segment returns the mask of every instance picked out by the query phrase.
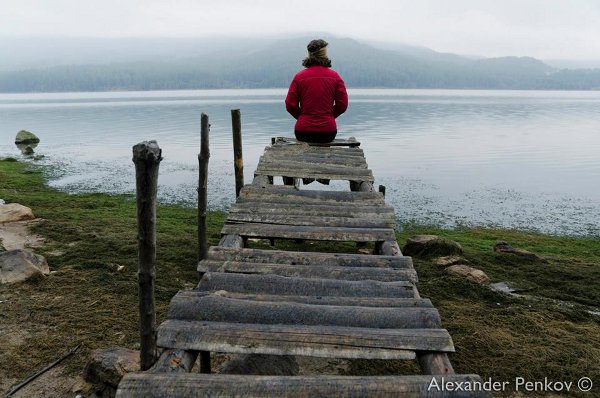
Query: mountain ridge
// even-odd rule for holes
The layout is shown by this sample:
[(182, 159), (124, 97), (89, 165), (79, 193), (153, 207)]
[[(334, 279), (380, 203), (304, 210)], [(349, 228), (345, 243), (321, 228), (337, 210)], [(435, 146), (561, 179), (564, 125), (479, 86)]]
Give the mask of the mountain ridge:
[[(174, 39), (128, 39), (120, 41), (101, 40), (95, 41), (75, 40), (70, 50), (65, 43), (58, 42), (53, 58), (52, 48), (41, 49), (38, 53), (23, 51), (21, 66), (14, 59), (10, 70), (8, 62), (0, 63), (0, 92), (89, 91), (185, 89), (228, 88), (264, 88), (287, 87), (293, 76), (302, 68), (301, 61), (306, 55), (306, 44), (312, 36), (299, 36), (280, 39), (270, 38), (259, 40), (250, 38)], [(537, 89), (588, 90), (600, 88), (600, 69), (561, 69), (552, 67), (540, 60), (530, 57), (517, 57), (477, 58), (439, 52), (423, 47), (405, 45), (385, 46), (348, 38), (328, 38), (333, 67), (342, 75), (349, 87), (400, 88), (495, 89)], [(79, 58), (71, 50), (81, 49)], [(44, 44), (52, 46), (53, 40), (47, 39)], [(61, 55), (67, 64), (59, 64)]]

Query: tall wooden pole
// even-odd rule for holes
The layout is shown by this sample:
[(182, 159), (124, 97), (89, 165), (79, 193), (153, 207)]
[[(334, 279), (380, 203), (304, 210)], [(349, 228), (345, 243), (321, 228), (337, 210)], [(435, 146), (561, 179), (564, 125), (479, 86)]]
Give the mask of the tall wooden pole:
[(207, 215), (207, 193), (208, 171), (208, 164), (210, 156), (209, 145), (209, 133), (210, 129), (209, 118), (205, 113), (201, 113), (201, 148), (198, 156), (199, 166), (198, 199), (198, 262), (206, 258), (208, 250), (207, 235), (207, 223), (206, 219)]
[(136, 173), (137, 208), (139, 265), (138, 277), (139, 287), (140, 339), (140, 366), (143, 371), (148, 369), (157, 361), (156, 330), (156, 321), (154, 291), (156, 260), (156, 207), (157, 185), (159, 166), (161, 159), (161, 150), (155, 140), (137, 144), (133, 148), (133, 161), (135, 165)]
[(231, 109), (232, 125), (233, 139), (234, 161), (235, 180), (236, 188), (236, 197), (238, 197), (242, 188), (244, 184), (243, 164), (242, 147), (241, 122), (241, 115), (239, 109)]

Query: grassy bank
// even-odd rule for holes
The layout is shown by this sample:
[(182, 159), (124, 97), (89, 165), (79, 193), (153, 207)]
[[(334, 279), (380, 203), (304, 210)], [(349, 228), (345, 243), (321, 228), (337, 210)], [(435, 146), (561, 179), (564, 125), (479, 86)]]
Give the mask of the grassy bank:
[[(485, 287), (449, 276), (429, 259), (414, 259), (420, 277), (419, 288), (422, 296), (430, 298), (440, 311), (444, 325), (453, 337), (457, 351), (451, 358), (457, 372), (474, 373), (500, 381), (511, 381), (518, 376), (534, 381), (547, 378), (563, 381), (575, 381), (584, 376), (593, 377), (600, 385), (600, 319), (589, 313), (590, 306), (600, 304), (600, 243), (598, 239), (561, 237), (502, 230), (470, 229), (452, 231), (412, 226), (397, 235), (401, 246), (408, 236), (419, 233), (430, 233), (444, 236), (459, 242), (465, 249), (465, 257), (471, 265), (486, 272), (494, 282), (508, 281), (525, 290), (529, 298), (515, 298), (496, 293)], [(11, 286), (0, 285), (0, 332), (10, 337), (0, 358), (0, 375), (9, 379), (21, 379), (34, 370), (52, 361), (63, 352), (82, 342), (82, 351), (67, 362), (66, 373), (75, 374), (81, 372), (91, 349), (118, 345), (136, 349), (138, 339), (137, 320), (137, 260), (135, 202), (131, 196), (112, 196), (100, 194), (70, 195), (46, 187), (40, 172), (28, 164), (0, 160), (0, 198), (28, 206), (43, 220), (34, 229), (48, 240), (46, 246), (35, 251), (47, 257), (52, 274), (46, 278)], [(159, 321), (163, 319), (169, 300), (180, 289), (193, 287), (198, 280), (195, 268), (196, 226), (196, 210), (161, 204), (158, 209), (158, 262), (156, 295)], [(347, 369), (350, 374), (367, 371), (376, 374), (418, 370), (402, 363), (390, 361), (352, 361)], [(493, 252), (493, 245), (500, 239), (546, 258), (546, 263)], [(208, 219), (211, 244), (217, 244), (224, 213), (210, 212)], [(295, 248), (355, 251), (355, 245), (306, 245)]]

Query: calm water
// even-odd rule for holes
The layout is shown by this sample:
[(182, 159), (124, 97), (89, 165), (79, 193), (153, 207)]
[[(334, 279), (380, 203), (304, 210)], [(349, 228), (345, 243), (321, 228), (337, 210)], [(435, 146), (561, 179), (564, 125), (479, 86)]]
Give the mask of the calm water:
[[(361, 142), (378, 184), (387, 185), (387, 200), (396, 207), (398, 219), (452, 227), (458, 225), (489, 225), (575, 235), (600, 235), (600, 92), (453, 91), (449, 90), (350, 90), (350, 110), (337, 121), (341, 137), (356, 136)], [(163, 150), (160, 179), (161, 200), (194, 205), (199, 145), (199, 121), (201, 112), (209, 113), (211, 125), (210, 203), (213, 208), (225, 210), (233, 199), (234, 187), (231, 141), (230, 109), (240, 108), (242, 112), (246, 180), (249, 182), (260, 155), (272, 136), (290, 135), (294, 124), (282, 105), (286, 90), (218, 90), (143, 92), (40, 94), (0, 94), (0, 156), (20, 156), (13, 142), (17, 130), (26, 129), (37, 134), (42, 140), (35, 152), (46, 156), (41, 162), (52, 166), (51, 185), (67, 191), (134, 192), (134, 176), (131, 146), (143, 140), (156, 139)], [(333, 188), (347, 189), (345, 184)]]

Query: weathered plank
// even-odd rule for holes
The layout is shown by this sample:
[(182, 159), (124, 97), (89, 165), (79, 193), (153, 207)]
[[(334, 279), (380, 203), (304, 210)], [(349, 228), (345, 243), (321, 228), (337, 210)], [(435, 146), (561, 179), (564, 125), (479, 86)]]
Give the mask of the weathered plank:
[(337, 138), (332, 141), (328, 143), (311, 143), (299, 141), (292, 137), (276, 137), (273, 143), (273, 147), (279, 145), (296, 145), (320, 147), (329, 147), (346, 146), (353, 147), (360, 146), (360, 142), (355, 139), (354, 137), (350, 137), (346, 139)]
[(257, 168), (255, 171), (255, 175), (275, 176), (286, 176), (296, 178), (308, 178), (332, 180), (357, 180), (373, 182), (375, 180), (371, 172), (361, 172), (360, 170), (350, 171), (346, 173), (340, 170), (335, 170), (335, 167), (329, 170), (307, 169), (309, 168), (300, 169), (296, 168), (275, 167), (271, 168)]
[(392, 207), (379, 204), (371, 205), (362, 205), (347, 203), (331, 203), (326, 205), (314, 203), (307, 203), (302, 206), (291, 203), (270, 203), (267, 207), (261, 202), (243, 202), (233, 204), (229, 211), (230, 214), (241, 213), (251, 213), (281, 215), (302, 215), (306, 217), (315, 216), (349, 217), (358, 218), (377, 217), (395, 219), (394, 209)]
[(286, 152), (280, 152), (266, 151), (259, 159), (259, 163), (264, 162), (274, 162), (281, 161), (285, 162), (291, 160), (305, 162), (321, 162), (325, 164), (337, 164), (351, 166), (366, 166), (367, 164), (366, 160), (362, 154), (354, 153), (356, 154), (334, 153), (330, 152), (318, 153), (303, 153), (297, 154)]
[(343, 297), (321, 296), (290, 296), (266, 294), (257, 294), (230, 292), (223, 290), (213, 291), (183, 290), (176, 293), (180, 298), (194, 300), (198, 297), (203, 297), (209, 295), (213, 295), (235, 299), (274, 302), (291, 302), (318, 305), (349, 306), (372, 307), (410, 307), (433, 308), (433, 305), (429, 299), (399, 298), (363, 297)]
[(256, 293), (303, 296), (333, 296), (356, 297), (392, 297), (407, 298), (414, 297), (414, 285), (409, 282), (345, 281), (326, 279), (293, 278), (273, 275), (228, 274), (222, 273), (206, 273), (198, 285), (198, 289), (207, 291), (222, 290), (244, 293)]
[(182, 320), (166, 320), (158, 329), (158, 344), (162, 347), (244, 354), (252, 353), (278, 355), (296, 355), (335, 358), (390, 359), (415, 359), (414, 350), (432, 350), (438, 352), (454, 351), (451, 337), (445, 329), (380, 329), (315, 325), (317, 326), (272, 324), (249, 324), (218, 322), (202, 322)]
[(417, 275), (415, 269), (397, 269), (377, 267), (353, 267), (310, 265), (296, 265), (229, 261), (208, 260), (200, 261), (197, 268), (199, 273), (211, 272), (222, 272), (252, 274), (271, 274), (289, 277), (320, 278), (324, 278), (344, 280), (352, 280), (401, 281), (417, 282)]
[(251, 262), (262, 263), (280, 263), (293, 265), (297, 264), (302, 265), (324, 265), (350, 267), (386, 267), (398, 269), (413, 269), (413, 263), (412, 258), (408, 256), (395, 256), (341, 253), (305, 252), (274, 250), (227, 248), (214, 246), (209, 249), (208, 259), (214, 260)]
[(315, 157), (303, 159), (291, 158), (260, 158), (257, 168), (258, 170), (265, 169), (277, 169), (281, 168), (286, 169), (294, 169), (313, 170), (323, 172), (330, 172), (334, 171), (343, 174), (359, 173), (360, 176), (370, 171), (367, 166), (366, 162), (361, 162), (352, 160), (344, 161), (342, 159), (332, 160), (328, 160), (324, 158), (318, 158)]
[[(131, 373), (126, 375), (120, 384), (117, 393), (117, 398), (132, 397), (158, 398), (173, 397), (231, 397), (248, 398), (252, 397), (285, 398), (306, 398), (327, 397), (350, 398), (401, 398), (457, 398), (490, 397), (489, 393), (481, 391), (482, 379), (476, 375), (455, 375), (443, 377), (421, 376), (339, 376), (335, 375), (321, 376), (277, 376), (231, 375), (169, 374), (154, 375), (139, 373)], [(450, 391), (434, 387), (443, 385), (480, 386), (472, 391)]]
[(378, 192), (357, 192), (335, 191), (324, 191), (298, 190), (291, 186), (273, 185), (267, 185), (263, 187), (259, 187), (255, 185), (249, 184), (242, 189), (238, 201), (246, 199), (262, 201), (274, 198), (281, 199), (283, 203), (286, 199), (291, 200), (298, 204), (308, 203), (323, 204), (329, 204), (339, 202), (348, 202), (361, 205), (374, 204), (378, 204), (385, 205), (384, 198), (382, 194)]
[(395, 234), (393, 229), (389, 228), (361, 228), (339, 227), (313, 226), (278, 225), (258, 223), (248, 223), (246, 224), (225, 224), (220, 233), (224, 235), (231, 234), (239, 235), (244, 237), (298, 239), (336, 241), (352, 241), (373, 242), (391, 240), (395, 240)]
[(210, 295), (193, 297), (176, 295), (171, 301), (167, 315), (168, 319), (221, 322), (259, 324), (314, 325), (341, 326), (389, 329), (440, 328), (441, 322), (438, 311), (434, 308), (406, 307), (391, 307), (387, 308), (348, 306), (317, 305), (286, 302), (273, 302), (233, 299), (215, 295)]
[(227, 218), (227, 223), (261, 223), (275, 225), (319, 226), (336, 227), (367, 228), (394, 228), (395, 224), (394, 218), (390, 217), (379, 217), (375, 216), (362, 218), (356, 217), (313, 216), (301, 215), (291, 215), (279, 214), (275, 215), (267, 214), (230, 213)]

